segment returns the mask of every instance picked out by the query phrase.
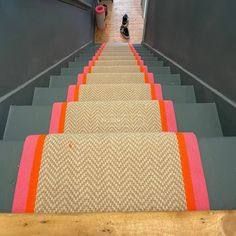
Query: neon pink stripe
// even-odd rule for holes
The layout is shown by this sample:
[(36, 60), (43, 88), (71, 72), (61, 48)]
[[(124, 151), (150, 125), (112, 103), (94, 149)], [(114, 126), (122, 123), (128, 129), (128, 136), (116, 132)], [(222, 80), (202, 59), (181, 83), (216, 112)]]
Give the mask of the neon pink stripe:
[(89, 67), (92, 67), (93, 65), (93, 61), (89, 61)]
[(162, 88), (160, 84), (154, 84), (155, 94), (156, 95), (155, 99), (158, 100), (163, 100)]
[(92, 65), (95, 66), (96, 62), (97, 59), (93, 58), (92, 61)]
[(79, 74), (77, 78), (77, 84), (79, 85), (83, 84), (83, 80), (84, 76), (83, 74)]
[(195, 200), (196, 210), (210, 210), (210, 208), (207, 189), (204, 173), (201, 160), (200, 153), (198, 146), (198, 142), (196, 136), (192, 133), (184, 133), (185, 142), (188, 155), (189, 163), (193, 187), (194, 195)]
[(76, 87), (76, 85), (70, 85), (68, 89), (67, 100), (67, 102), (71, 102), (74, 101), (74, 96), (76, 95), (74, 95)]
[(147, 66), (140, 66), (140, 70), (141, 72), (145, 72), (148, 73), (148, 69)]
[(148, 81), (150, 84), (154, 84), (154, 77), (153, 73), (148, 73)]
[(99, 14), (103, 14), (105, 11), (105, 7), (101, 5), (100, 5), (96, 7), (96, 13)]
[(14, 213), (24, 213), (26, 209), (26, 206), (29, 188), (30, 179), (33, 162), (34, 157), (35, 153), (35, 149), (37, 144), (38, 139), (41, 135), (33, 135), (27, 137), (24, 143), (23, 151), (21, 157), (20, 166), (19, 168), (17, 180), (12, 209), (13, 214)]
[(137, 60), (142, 60), (141, 57), (142, 56), (137, 56)]
[(165, 107), (166, 116), (167, 122), (168, 131), (171, 132), (177, 132), (177, 126), (175, 114), (173, 103), (172, 101), (164, 101)]
[(49, 134), (54, 134), (59, 132), (59, 127), (61, 114), (62, 106), (63, 103), (54, 103), (53, 105), (51, 117), (49, 132)]
[(140, 66), (144, 66), (144, 61), (143, 60), (139, 60), (139, 64)]
[(85, 67), (84, 68), (84, 73), (87, 74), (89, 73), (89, 67), (87, 66)]

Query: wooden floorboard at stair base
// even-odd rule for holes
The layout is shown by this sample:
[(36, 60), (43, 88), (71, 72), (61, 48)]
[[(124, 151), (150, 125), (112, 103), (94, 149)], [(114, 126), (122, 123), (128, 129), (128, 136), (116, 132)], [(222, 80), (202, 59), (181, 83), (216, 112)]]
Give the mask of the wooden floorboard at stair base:
[(71, 215), (19, 214), (14, 215), (8, 214), (0, 214), (0, 236), (29, 236), (33, 235), (62, 236), (95, 236), (109, 235), (113, 236), (118, 235), (133, 235), (137, 236), (150, 235), (157, 236), (155, 235), (167, 236), (171, 235), (192, 236), (207, 236), (211, 235), (234, 236), (236, 235), (236, 211), (214, 211), (210, 212), (183, 212), (161, 213), (124, 213), (84, 214)]
[(114, 0), (112, 4), (112, 0), (106, 0), (102, 2), (108, 5), (108, 15), (105, 22), (107, 26), (103, 31), (96, 29), (95, 41), (100, 43), (103, 42), (128, 42), (120, 33), (120, 27), (122, 22), (122, 18), (124, 14), (128, 14), (129, 18), (129, 22), (130, 40), (132, 42), (141, 42), (143, 34), (144, 20), (142, 16), (142, 11), (140, 1), (134, 0)]

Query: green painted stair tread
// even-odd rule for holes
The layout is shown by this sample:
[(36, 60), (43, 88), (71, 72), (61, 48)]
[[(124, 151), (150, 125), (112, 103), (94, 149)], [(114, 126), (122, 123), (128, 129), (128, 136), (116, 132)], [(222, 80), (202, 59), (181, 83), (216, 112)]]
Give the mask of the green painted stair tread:
[[(236, 153), (236, 137), (219, 137), (217, 138), (210, 138), (198, 139), (202, 163), (206, 180), (207, 187), (210, 203), (211, 210), (229, 210), (236, 209), (236, 190), (235, 185), (236, 173), (235, 169), (236, 163), (236, 159), (234, 153)], [(0, 159), (1, 163), (0, 168), (0, 191), (1, 195), (0, 208), (0, 212), (11, 212), (14, 193), (20, 161), (23, 146), (23, 142), (0, 141)]]
[(88, 66), (90, 60), (83, 60), (79, 62), (76, 62), (76, 64), (73, 64), (73, 62), (69, 62), (68, 67), (69, 68), (83, 67)]
[(77, 76), (65, 75), (60, 75), (56, 76), (50, 76), (49, 88), (64, 88), (70, 86), (68, 85), (76, 84), (77, 82)]
[(174, 86), (164, 86), (162, 87), (163, 93), (163, 97), (173, 101), (177, 103), (194, 103), (196, 102), (196, 98), (193, 86), (178, 86), (172, 85)]
[(181, 85), (181, 83), (180, 74), (160, 74), (154, 73), (155, 83), (159, 83), (163, 85)]
[[(76, 84), (77, 82), (77, 76), (75, 75), (60, 75), (58, 76), (51, 76), (50, 78), (50, 82), (49, 87), (52, 88), (59, 88), (68, 87), (69, 85)], [(158, 83), (162, 85), (179, 85), (181, 84), (180, 79), (180, 75), (178, 74), (167, 74), (169, 75), (163, 74), (154, 74), (154, 79), (155, 83)]]
[[(33, 105), (50, 105), (56, 102), (62, 102), (66, 101), (67, 95), (67, 88), (36, 88), (34, 93), (33, 100)], [(193, 100), (194, 92), (192, 88), (192, 86), (175, 86), (177, 91), (171, 94), (168, 90), (171, 89), (172, 91), (172, 85), (170, 86), (162, 86), (164, 98), (166, 100), (171, 100), (175, 103), (175, 99), (179, 102), (189, 102), (191, 99), (193, 103), (196, 100)], [(176, 94), (179, 93), (178, 95)], [(166, 95), (167, 97), (164, 96)]]
[(6, 125), (3, 139), (6, 140), (23, 140), (27, 135), (34, 134), (48, 133), (49, 127), (49, 123), (51, 115), (51, 107), (43, 106), (45, 107), (37, 106), (38, 107), (32, 106), (11, 106), (9, 112), (7, 123)]
[(206, 182), (208, 189), (210, 204), (211, 208), (219, 210), (226, 210), (224, 209), (232, 210), (236, 210), (236, 189), (235, 185), (236, 175), (236, 137), (223, 137), (221, 138), (207, 138), (199, 139), (199, 145), (201, 153), (201, 157), (205, 174)]
[[(194, 105), (190, 103), (186, 103), (180, 106), (178, 104), (174, 104), (176, 116), (177, 118), (178, 129), (183, 131), (184, 132), (190, 132), (194, 131), (198, 136), (199, 137), (214, 137), (223, 136), (223, 135), (216, 106), (214, 103), (206, 103), (203, 107), (201, 103), (196, 103), (195, 107)], [(177, 114), (181, 114), (182, 120), (177, 117), (181, 117)]]
[(84, 67), (80, 67), (76, 68), (61, 68), (61, 75), (77, 75), (79, 73), (83, 73), (84, 69)]
[(139, 54), (139, 52), (152, 53), (153, 54), (150, 50), (143, 48), (135, 48), (136, 52), (138, 52)]
[(0, 141), (0, 164), (1, 162), (0, 169), (0, 212), (11, 212), (13, 199), (14, 195), (16, 182), (17, 178), (18, 170), (21, 158), (21, 155), (23, 147), (23, 142), (10, 142)]
[(161, 67), (155, 67), (149, 66), (148, 68), (148, 72), (160, 74), (170, 74), (171, 72), (170, 68), (169, 66)]
[(56, 102), (61, 102), (66, 101), (67, 97), (67, 88), (35, 88), (32, 104), (35, 105), (50, 105)]

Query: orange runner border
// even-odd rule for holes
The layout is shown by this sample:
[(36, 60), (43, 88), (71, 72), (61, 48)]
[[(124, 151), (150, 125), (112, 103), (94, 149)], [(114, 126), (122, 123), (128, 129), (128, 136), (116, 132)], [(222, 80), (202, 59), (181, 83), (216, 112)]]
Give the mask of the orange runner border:
[(187, 152), (186, 147), (185, 139), (183, 133), (177, 133), (176, 135), (177, 137), (179, 148), (181, 164), (182, 168), (182, 172), (184, 184), (186, 198), (187, 208), (189, 210), (196, 210), (193, 187), (192, 182), (191, 174), (189, 164)]

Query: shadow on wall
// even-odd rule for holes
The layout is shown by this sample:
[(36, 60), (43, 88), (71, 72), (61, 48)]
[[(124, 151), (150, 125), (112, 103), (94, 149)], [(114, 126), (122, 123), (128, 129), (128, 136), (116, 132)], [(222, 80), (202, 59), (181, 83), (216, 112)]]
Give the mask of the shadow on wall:
[(181, 77), (183, 84), (195, 84), (196, 94), (199, 102), (216, 102), (223, 130), (225, 135), (236, 135), (236, 92), (236, 69), (235, 65), (236, 43), (236, 26), (235, 28), (236, 16), (235, 12), (236, 6), (236, 1), (232, 0), (225, 1), (221, 0), (211, 1), (213, 0), (181, 0), (177, 1), (167, 0), (149, 0), (146, 29), (144, 43), (159, 51), (201, 79), (198, 81), (194, 77), (182, 70), (177, 66), (172, 64), (172, 70), (181, 73)]
[(1, 137), (4, 129), (6, 117), (11, 104), (18, 105), (31, 104), (33, 91), (34, 86), (47, 86), (50, 74), (46, 74), (37, 81), (33, 83), (26, 88), (6, 99), (3, 96), (12, 91), (71, 53), (89, 42), (93, 39), (93, 13), (92, 9), (83, 10), (77, 7), (55, 0), (48, 1), (46, 0), (26, 0), (22, 1), (14, 0), (9, 1), (0, 1), (0, 13), (1, 17), (0, 26), (0, 69), (0, 137)]

